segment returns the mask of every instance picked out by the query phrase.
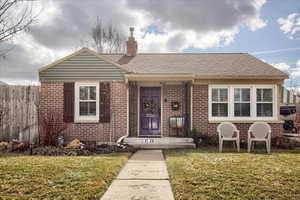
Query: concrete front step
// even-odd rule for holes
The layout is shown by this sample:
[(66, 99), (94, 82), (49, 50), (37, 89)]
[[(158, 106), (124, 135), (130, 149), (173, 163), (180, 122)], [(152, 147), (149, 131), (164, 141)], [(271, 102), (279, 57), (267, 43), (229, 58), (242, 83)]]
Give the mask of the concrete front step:
[(124, 142), (129, 143), (144, 143), (146, 144), (151, 143), (158, 144), (181, 143), (193, 143), (193, 138), (188, 138), (170, 137), (160, 137), (156, 138), (142, 137), (128, 137), (124, 139)]
[(128, 144), (136, 148), (143, 149), (181, 149), (179, 148), (185, 149), (190, 148), (194, 148), (196, 147), (194, 143), (179, 143), (175, 144)]
[(126, 137), (128, 138), (124, 138), (123, 142), (134, 147), (144, 149), (166, 149), (185, 148), (195, 148), (195, 145), (192, 138), (183, 138), (167, 137), (155, 138), (135, 137)]

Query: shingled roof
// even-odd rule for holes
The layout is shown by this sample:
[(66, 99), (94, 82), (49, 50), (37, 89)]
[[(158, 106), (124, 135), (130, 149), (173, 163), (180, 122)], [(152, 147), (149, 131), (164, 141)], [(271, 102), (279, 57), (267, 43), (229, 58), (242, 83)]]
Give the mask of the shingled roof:
[(127, 71), (134, 74), (188, 74), (200, 77), (214, 77), (227, 78), (225, 77), (238, 78), (252, 77), (255, 78), (270, 78), (283, 79), (288, 78), (287, 74), (247, 53), (196, 53), (198, 54), (190, 53), (154, 53), (144, 54), (142, 53), (135, 56), (127, 56), (123, 54), (100, 54), (104, 57), (119, 65)]

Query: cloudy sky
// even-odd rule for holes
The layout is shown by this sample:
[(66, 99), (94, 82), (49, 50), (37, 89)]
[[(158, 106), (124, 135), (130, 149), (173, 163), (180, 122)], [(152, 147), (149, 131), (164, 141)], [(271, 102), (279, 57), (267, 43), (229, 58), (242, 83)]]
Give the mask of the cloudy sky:
[(89, 38), (90, 28), (98, 16), (105, 22), (111, 21), (127, 34), (130, 26), (135, 27), (135, 36), (139, 46), (139, 52), (192, 52), (196, 53), (209, 52), (247, 52), (291, 74), (292, 80), (285, 83), (288, 87), (300, 84), (300, 0), (191, 0), (187, 1), (179, 0), (120, 0), (116, 1), (108, 0), (42, 0), (33, 4), (34, 11), (40, 13), (37, 19), (28, 32), (20, 34), (12, 41), (1, 46), (13, 46), (6, 59), (0, 59), (0, 81), (16, 84), (37, 83), (37, 69), (73, 52), (82, 47)]

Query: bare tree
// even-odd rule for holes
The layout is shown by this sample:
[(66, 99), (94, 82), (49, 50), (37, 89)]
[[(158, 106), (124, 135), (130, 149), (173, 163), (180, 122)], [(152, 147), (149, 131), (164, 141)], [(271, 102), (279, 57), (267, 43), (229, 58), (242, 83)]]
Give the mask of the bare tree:
[(92, 27), (91, 30), (91, 35), (93, 43), (93, 45), (97, 51), (97, 52), (102, 53), (123, 53), (125, 49), (125, 44), (126, 38), (119, 28), (116, 27), (112, 22), (107, 24), (103, 24), (101, 19), (98, 16), (95, 23)]
[[(29, 26), (34, 22), (35, 16), (33, 16), (32, 6), (32, 2), (38, 0), (0, 0), (0, 46), (5, 42), (10, 40), (13, 39), (16, 34), (20, 32), (28, 30)], [(3, 51), (7, 51), (9, 49), (3, 49), (0, 53), (3, 53)]]

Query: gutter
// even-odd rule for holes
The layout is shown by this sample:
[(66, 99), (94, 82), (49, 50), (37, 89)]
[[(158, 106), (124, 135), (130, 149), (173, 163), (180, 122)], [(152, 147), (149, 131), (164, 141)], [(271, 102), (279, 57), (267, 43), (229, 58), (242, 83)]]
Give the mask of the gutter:
[(287, 76), (223, 76), (219, 75), (219, 76), (209, 75), (205, 76), (188, 74), (187, 74), (124, 74), (126, 84), (129, 80), (138, 81), (166, 81), (164, 80), (171, 81), (193, 81), (197, 79), (208, 80), (213, 79), (226, 80), (230, 79), (243, 80), (282, 80), (290, 78)]
[(193, 81), (195, 78), (195, 76), (190, 74), (124, 74), (125, 79), (126, 83), (130, 80), (139, 81), (166, 81), (164, 80), (171, 81)]

